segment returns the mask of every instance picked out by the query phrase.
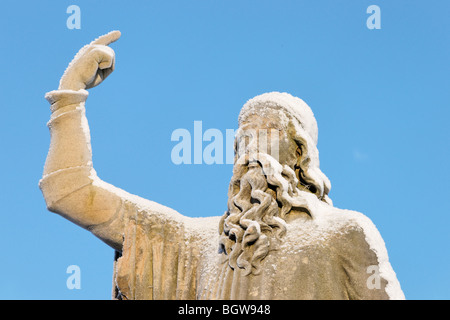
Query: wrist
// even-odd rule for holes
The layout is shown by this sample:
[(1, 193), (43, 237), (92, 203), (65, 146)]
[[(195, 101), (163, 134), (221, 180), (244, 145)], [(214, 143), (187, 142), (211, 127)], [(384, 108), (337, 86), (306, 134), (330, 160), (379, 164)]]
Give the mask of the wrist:
[(82, 90), (86, 89), (86, 85), (83, 82), (79, 81), (75, 81), (65, 76), (64, 75), (60, 81), (59, 88), (57, 89), (62, 90), (73, 90), (75, 91)]
[(45, 99), (51, 104), (50, 108), (52, 113), (61, 108), (70, 105), (84, 103), (89, 95), (88, 91), (83, 89), (77, 90), (60, 89), (58, 90), (51, 91), (45, 94)]

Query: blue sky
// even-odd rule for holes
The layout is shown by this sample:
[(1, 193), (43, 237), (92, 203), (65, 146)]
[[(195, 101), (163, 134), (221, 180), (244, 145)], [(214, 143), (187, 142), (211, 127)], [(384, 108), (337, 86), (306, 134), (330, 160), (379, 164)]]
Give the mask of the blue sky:
[[(310, 105), (318, 121), (321, 168), (333, 183), (330, 195), (337, 207), (361, 211), (373, 220), (385, 240), (391, 263), (408, 299), (450, 299), (449, 255), (450, 171), (448, 165), (450, 153), (449, 105), (450, 3), (446, 1), (372, 1), (330, 0), (308, 1), (76, 1), (3, 1), (0, 12), (1, 87), (0, 150), (2, 212), (0, 218), (3, 240), (0, 268), (0, 299), (111, 299), (113, 250), (89, 233), (47, 210), (38, 186), (49, 144), (49, 134), (46, 124), (51, 113), (43, 94), (57, 88), (60, 76), (78, 49), (100, 35), (116, 29), (122, 32), (122, 38), (111, 46), (116, 51), (116, 70), (101, 86), (91, 89), (86, 105), (92, 138), (94, 167), (102, 179), (130, 192), (166, 205), (188, 216), (221, 215), (226, 208), (226, 195), (233, 165), (175, 165), (171, 160), (171, 151), (176, 143), (170, 140), (173, 130), (184, 128), (193, 132), (194, 121), (202, 121), (203, 129), (236, 129), (239, 110), (248, 99), (265, 92), (284, 91), (301, 98)], [(68, 30), (66, 8), (74, 3), (81, 8), (81, 30)], [(366, 8), (373, 3), (381, 8), (381, 30), (368, 30)], [(75, 264), (81, 269), (81, 289), (68, 290), (66, 268)]]

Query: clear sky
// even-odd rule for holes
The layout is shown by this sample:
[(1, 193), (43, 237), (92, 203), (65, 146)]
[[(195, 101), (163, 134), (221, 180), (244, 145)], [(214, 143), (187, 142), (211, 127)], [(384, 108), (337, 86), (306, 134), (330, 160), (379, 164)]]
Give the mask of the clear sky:
[[(330, 195), (336, 207), (360, 211), (373, 220), (385, 241), (393, 268), (408, 299), (450, 299), (450, 232), (449, 107), (450, 1), (378, 0), (248, 1), (2, 1), (0, 13), (0, 82), (1, 104), (0, 130), (1, 202), (2, 253), (0, 259), (0, 299), (111, 299), (113, 250), (89, 233), (47, 210), (38, 186), (49, 144), (48, 120), (51, 112), (43, 94), (57, 88), (60, 76), (79, 48), (102, 34), (117, 29), (122, 32), (122, 38), (111, 46), (116, 51), (116, 70), (101, 86), (91, 89), (86, 108), (91, 128), (94, 166), (100, 178), (130, 192), (173, 208), (187, 216), (222, 215), (226, 208), (228, 183), (232, 172), (231, 164), (175, 165), (171, 159), (171, 150), (177, 143), (170, 140), (173, 130), (184, 128), (193, 133), (194, 121), (202, 121), (203, 131), (213, 127), (224, 133), (228, 129), (236, 129), (239, 110), (248, 99), (268, 91), (288, 92), (303, 99), (312, 108), (318, 122), (321, 169), (333, 183)], [(81, 29), (68, 29), (66, 9), (75, 3), (81, 10)], [(66, 269), (72, 265), (80, 266), (81, 289), (68, 290)], [(370, 15), (366, 11), (371, 4), (381, 8), (381, 29), (368, 29), (366, 22)]]

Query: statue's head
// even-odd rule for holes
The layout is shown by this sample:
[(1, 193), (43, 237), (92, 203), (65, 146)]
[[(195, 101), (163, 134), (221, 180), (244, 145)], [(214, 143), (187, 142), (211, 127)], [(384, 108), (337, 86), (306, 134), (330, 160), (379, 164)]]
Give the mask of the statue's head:
[(227, 256), (230, 267), (245, 269), (246, 273), (258, 273), (260, 261), (272, 250), (276, 249), (277, 241), (286, 233), (286, 222), (294, 216), (307, 219), (313, 216), (305, 197), (305, 193), (315, 195), (318, 201), (332, 204), (328, 194), (331, 187), (329, 180), (320, 170), (317, 146), (318, 132), (317, 123), (309, 106), (300, 99), (285, 93), (271, 92), (256, 97), (246, 102), (239, 115), (239, 126), (235, 140), (235, 161), (228, 194), (228, 209), (221, 220), (219, 233), (221, 232), (220, 251)]

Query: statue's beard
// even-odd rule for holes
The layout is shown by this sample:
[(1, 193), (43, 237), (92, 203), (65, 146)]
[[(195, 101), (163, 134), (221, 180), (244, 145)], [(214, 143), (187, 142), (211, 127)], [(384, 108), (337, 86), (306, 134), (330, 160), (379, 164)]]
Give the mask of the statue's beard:
[(286, 232), (285, 216), (290, 212), (298, 197), (298, 181), (293, 170), (287, 166), (283, 166), (274, 158), (267, 154), (260, 153), (246, 155), (237, 160), (234, 167), (228, 194), (228, 209), (222, 218), (219, 229), (220, 235), (220, 251), (228, 261), (229, 267), (243, 269), (246, 275), (259, 273), (261, 261), (266, 257), (271, 250), (276, 250), (280, 240)]

